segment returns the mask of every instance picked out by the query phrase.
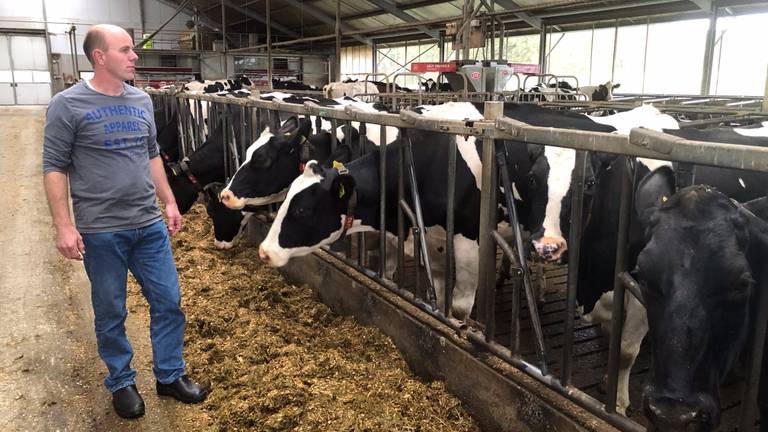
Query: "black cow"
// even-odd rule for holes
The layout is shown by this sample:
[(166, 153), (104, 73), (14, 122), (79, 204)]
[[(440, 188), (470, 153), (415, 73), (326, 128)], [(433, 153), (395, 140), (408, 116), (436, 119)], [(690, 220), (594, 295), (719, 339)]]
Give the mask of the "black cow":
[[(214, 182), (221, 182), (225, 181), (224, 152), (224, 137), (222, 124), (218, 124), (203, 145), (198, 148), (186, 158), (177, 164), (171, 164), (171, 172), (169, 176), (169, 182), (175, 197), (181, 213), (186, 213), (198, 198), (204, 186)], [(239, 111), (235, 110), (231, 120), (235, 135), (238, 136), (240, 126)]]
[(235, 239), (244, 229), (248, 221), (253, 213), (244, 211), (229, 209), (220, 202), (219, 197), (220, 192), (224, 188), (224, 184), (219, 182), (215, 182), (209, 184), (204, 187), (204, 199), (206, 203), (206, 209), (207, 213), (212, 220), (214, 231), (214, 244), (217, 249), (228, 249), (232, 248)]
[[(637, 161), (623, 156), (593, 155), (594, 183), (590, 195), (585, 198), (585, 214), (579, 268), (577, 298), (585, 313), (588, 321), (598, 322), (607, 330), (612, 317), (613, 285), (618, 227), (621, 181), (623, 176), (631, 176), (637, 180), (645, 178), (649, 171), (645, 164), (651, 161), (641, 159)], [(623, 411), (629, 404), (628, 383), (630, 370), (638, 353), (648, 325), (643, 307), (633, 296), (627, 300), (627, 311), (623, 328), (619, 380), (618, 410)], [(733, 199), (745, 201), (765, 195), (765, 186), (768, 176), (762, 173), (703, 166), (696, 166), (694, 183), (718, 186)], [(629, 268), (633, 268), (640, 252), (645, 245), (644, 231), (645, 227), (641, 213), (634, 213), (630, 223), (628, 263)], [(668, 132), (703, 141), (721, 141), (726, 137), (742, 144), (762, 144), (762, 139), (743, 136), (733, 131), (728, 135), (716, 130), (711, 133), (704, 131), (669, 130)], [(670, 166), (663, 166), (654, 171), (655, 177), (672, 172)], [(569, 214), (561, 216), (561, 223), (567, 223)]]
[(172, 162), (178, 162), (180, 158), (180, 138), (178, 124), (178, 113), (174, 111), (166, 126), (161, 129), (158, 129), (157, 142), (158, 142), (159, 150), (165, 164)]
[[(646, 415), (657, 429), (668, 431), (686, 430), (713, 431), (720, 422), (719, 386), (735, 362), (753, 325), (757, 291), (765, 295), (768, 288), (768, 225), (722, 193), (708, 186), (692, 186), (674, 193), (674, 177), (670, 171), (660, 171), (653, 174), (640, 185), (636, 198), (637, 209), (647, 226), (647, 244), (638, 258), (637, 272), (647, 309), (652, 356), (652, 378), (644, 390), (643, 404)], [(765, 401), (766, 376), (761, 378), (761, 414), (763, 426), (768, 416)], [(757, 206), (765, 218), (765, 198)], [(762, 371), (768, 370), (764, 361)]]

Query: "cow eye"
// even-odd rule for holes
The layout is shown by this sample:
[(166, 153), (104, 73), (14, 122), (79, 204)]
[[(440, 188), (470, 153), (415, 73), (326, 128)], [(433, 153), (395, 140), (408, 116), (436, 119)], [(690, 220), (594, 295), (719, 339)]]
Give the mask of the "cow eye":
[(537, 187), (537, 181), (535, 177), (531, 176), (528, 180), (530, 187), (535, 188)]
[(306, 213), (305, 209), (302, 207), (297, 207), (299, 208), (295, 209), (294, 214), (296, 217), (304, 217)]

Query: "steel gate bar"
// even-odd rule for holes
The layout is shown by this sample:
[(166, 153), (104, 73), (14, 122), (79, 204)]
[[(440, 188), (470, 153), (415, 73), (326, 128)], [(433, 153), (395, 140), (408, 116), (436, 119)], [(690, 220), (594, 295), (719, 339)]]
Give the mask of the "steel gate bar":
[(383, 280), (386, 275), (387, 261), (387, 249), (386, 210), (386, 184), (387, 174), (386, 169), (387, 151), (386, 136), (387, 134), (386, 127), (380, 126), (379, 164), (379, 186), (380, 190), (379, 205), (379, 238), (380, 242), (379, 249), (379, 275)]
[[(429, 258), (426, 240), (427, 231), (424, 223), (420, 197), (418, 189), (418, 184), (415, 169), (412, 150), (412, 144), (410, 138), (406, 135), (402, 141), (406, 146), (406, 160), (410, 186), (411, 196), (413, 204), (413, 208), (416, 218), (417, 226), (420, 232), (419, 240), (419, 244), (424, 261), (424, 266), (428, 281), (428, 295), (433, 308), (437, 309), (436, 302), (436, 294), (433, 275)], [(416, 251), (416, 239), (414, 239), (414, 254)], [(418, 259), (417, 261), (417, 269), (418, 267)]]
[(448, 168), (446, 212), (446, 258), (444, 277), (444, 303), (443, 314), (447, 317), (451, 317), (451, 309), (455, 279), (455, 256), (454, 242), (455, 220), (455, 185), (457, 162), (457, 145), (455, 141), (451, 141), (448, 145)]
[(564, 386), (571, 385), (573, 362), (574, 326), (574, 317), (576, 313), (579, 267), (582, 232), (583, 198), (585, 173), (588, 153), (584, 151), (576, 151), (575, 164), (572, 176), (572, 186), (570, 222), (570, 233), (568, 241), (569, 245), (567, 287), (567, 303), (562, 358), (561, 381)]
[[(366, 250), (365, 233), (361, 232), (362, 233), (358, 233), (358, 265), (361, 267), (365, 267), (366, 263)], [(359, 157), (363, 156), (365, 145), (367, 138), (367, 128), (365, 123), (360, 123), (358, 133), (359, 131)]]
[[(495, 155), (508, 209), (509, 221), (515, 236), (516, 255), (514, 255), (512, 249), (496, 230), (492, 230), (492, 235), (504, 252), (515, 265), (518, 272), (522, 277), (532, 326), (536, 337), (536, 352), (541, 364), (540, 369), (545, 376), (548, 372), (544, 336), (538, 311), (538, 307), (530, 276), (530, 272), (525, 255), (518, 215), (514, 202), (512, 182), (510, 180), (507, 162), (507, 141), (499, 141), (496, 145)], [(519, 310), (513, 312), (513, 321), (519, 319)]]
[[(618, 276), (627, 269), (628, 239), (634, 192), (633, 181), (636, 170), (628, 169), (622, 178), (622, 188), (621, 195), (615, 270), (612, 315), (612, 325), (609, 348), (608, 373), (608, 384), (605, 410), (610, 413), (616, 413), (616, 407), (618, 384), (618, 372), (621, 344), (621, 336), (625, 315), (624, 307), (625, 287)], [(629, 168), (629, 158), (625, 158), (625, 162)]]

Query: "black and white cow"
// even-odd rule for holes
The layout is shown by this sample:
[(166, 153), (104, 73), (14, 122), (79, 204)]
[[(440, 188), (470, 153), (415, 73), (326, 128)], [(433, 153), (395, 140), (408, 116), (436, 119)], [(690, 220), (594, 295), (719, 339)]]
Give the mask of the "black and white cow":
[(420, 84), (424, 89), (425, 92), (452, 92), (453, 89), (449, 83), (437, 83), (434, 79), (430, 78)]
[[(637, 272), (647, 309), (652, 357), (652, 376), (643, 393), (644, 412), (655, 428), (664, 431), (713, 431), (720, 424), (720, 396), (719, 387), (740, 354), (753, 327), (757, 292), (765, 296), (768, 286), (768, 223), (748, 211), (752, 202), (743, 207), (712, 187), (700, 185), (686, 188), (674, 194), (674, 177), (670, 170), (653, 173), (640, 185), (636, 197), (636, 205), (647, 226), (647, 242), (638, 259)], [(768, 377), (762, 375), (759, 402), (763, 426), (768, 416), (768, 405), (765, 400)], [(763, 218), (767, 217), (764, 197), (757, 205)], [(763, 375), (768, 370), (764, 356)]]
[(595, 86), (581, 86), (578, 90), (586, 96), (588, 101), (609, 101), (613, 99), (613, 91), (621, 86), (619, 84), (615, 84), (611, 81), (609, 81), (604, 84), (602, 84)]
[[(283, 200), (292, 181), (303, 172), (303, 164), (311, 159), (326, 163), (331, 160), (348, 161), (354, 156), (372, 151), (371, 145), (379, 145), (381, 126), (376, 124), (367, 124), (364, 148), (359, 148), (358, 122), (351, 122), (352, 130), (342, 126), (336, 133), (337, 141), (340, 145), (334, 154), (331, 153), (331, 135), (327, 132), (310, 136), (310, 129), (315, 120), (313, 116), (311, 122), (292, 123), (291, 127), (275, 134), (266, 129), (261, 137), (248, 148), (245, 159), (221, 195), (222, 202), (230, 208), (237, 209), (247, 205), (265, 205)], [(374, 105), (347, 97), (334, 100), (330, 99), (322, 100), (330, 108), (340, 108), (349, 105), (358, 110), (369, 112), (378, 112)], [(398, 128), (386, 127), (388, 144), (397, 138)], [(295, 96), (283, 93), (271, 93), (269, 97), (274, 97), (288, 103)], [(321, 120), (323, 130), (331, 130), (331, 123), (326, 120)], [(346, 133), (351, 135), (352, 149), (345, 145)], [(308, 145), (306, 150), (308, 154), (302, 155), (301, 147), (306, 141)], [(302, 133), (296, 137), (292, 134), (300, 129)], [(301, 126), (294, 130), (295, 125)]]
[[(304, 164), (310, 160), (318, 160), (325, 164), (335, 160), (346, 162), (352, 159), (353, 155), (372, 151), (372, 144), (359, 148), (359, 137), (356, 130), (348, 130), (345, 125), (337, 137), (338, 143), (337, 149), (331, 150), (331, 132), (323, 132), (310, 136), (311, 128), (310, 120), (290, 117), (275, 134), (268, 129), (247, 149), (246, 158), (220, 195), (221, 202), (231, 209), (241, 209), (247, 205), (256, 206), (278, 202), (283, 200), (292, 181), (304, 171)], [(351, 134), (353, 148), (349, 148), (343, 140), (345, 132)]]
[[(344, 170), (323, 168), (312, 161), (302, 175), (293, 182), (270, 230), (260, 247), (260, 257), (271, 266), (284, 266), (291, 257), (306, 255), (320, 247), (334, 242), (345, 234), (384, 229), (393, 236), (396, 231), (397, 205), (390, 199), (385, 210), (387, 226), (379, 227), (379, 152), (373, 152), (347, 165)], [(456, 285), (451, 306), (453, 315), (459, 319), (467, 318), (474, 302), (477, 281), (479, 212), (481, 165), (481, 143), (473, 137), (466, 138), (414, 129), (387, 147), (385, 164), (388, 172), (396, 172), (398, 164), (398, 149), (408, 138), (413, 144), (413, 157), (428, 240), (445, 238), (446, 199), (447, 185), (446, 170), (449, 145), (456, 145), (458, 150), (456, 177), (456, 201), (461, 204), (455, 210), (455, 235)], [(474, 121), (484, 118), (470, 103), (449, 103), (444, 105), (424, 107), (423, 116), (431, 118)], [(444, 261), (436, 247), (428, 247), (428, 254), (432, 265), (438, 305), (442, 307), (444, 300)], [(387, 176), (386, 196), (397, 196), (397, 176)], [(441, 246), (441, 242), (428, 241), (432, 246)]]

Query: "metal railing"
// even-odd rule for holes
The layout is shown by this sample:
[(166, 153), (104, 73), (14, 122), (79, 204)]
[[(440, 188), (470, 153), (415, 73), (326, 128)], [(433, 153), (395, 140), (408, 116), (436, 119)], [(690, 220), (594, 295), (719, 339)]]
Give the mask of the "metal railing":
[[(633, 190), (632, 177), (626, 174), (622, 180), (621, 207), (617, 248), (613, 309), (614, 322), (609, 345), (608, 394), (603, 402), (574, 386), (571, 379), (574, 365), (573, 340), (581, 226), (587, 152), (597, 152), (768, 172), (768, 148), (730, 144), (693, 141), (641, 128), (632, 129), (628, 136), (605, 133), (532, 126), (503, 116), (503, 102), (485, 102), (485, 120), (470, 122), (428, 119), (406, 111), (396, 114), (361, 111), (350, 106), (335, 109), (308, 103), (297, 105), (273, 101), (234, 99), (208, 95), (170, 94), (162, 91), (146, 90), (154, 99), (171, 97), (176, 101), (163, 106), (178, 106), (181, 126), (190, 122), (182, 118), (192, 114), (186, 107), (190, 102), (226, 105), (229, 110), (240, 109), (243, 128), (251, 135), (243, 134), (241, 146), (254, 136), (254, 115), (257, 126), (268, 112), (281, 112), (301, 116), (316, 116), (328, 119), (334, 128), (341, 122), (359, 126), (361, 143), (365, 138), (366, 123), (396, 127), (405, 145), (399, 145), (398, 193), (396, 197), (386, 196), (386, 180), (390, 174), (386, 167), (387, 131), (382, 126), (379, 168), (380, 194), (379, 225), (386, 227), (386, 204), (393, 199), (398, 205), (397, 281), (384, 277), (387, 252), (385, 229), (380, 230), (379, 263), (377, 271), (365, 267), (365, 258), (358, 243), (358, 256), (353, 258), (349, 246), (344, 261), (447, 325), (479, 347), (520, 369), (543, 384), (572, 400), (613, 425), (628, 431), (644, 430), (641, 425), (616, 412), (618, 364), (626, 289), (643, 301), (636, 283), (626, 269), (626, 243)], [(574, 149), (577, 155), (573, 179), (567, 296), (566, 329), (560, 377), (548, 372), (545, 345), (529, 274), (526, 270), (521, 235), (514, 211), (510, 212), (511, 223), (515, 229), (515, 244), (509, 245), (496, 230), (496, 204), (500, 176), (505, 191), (511, 191), (504, 163), (505, 149), (499, 144), (503, 140)], [(407, 140), (409, 128), (482, 139), (482, 171), (479, 244), (479, 266), (476, 296), (477, 318), (467, 326), (452, 317), (450, 309), (453, 285), (454, 248), (453, 244), (456, 170), (456, 144), (452, 144), (448, 157), (448, 183), (446, 233), (446, 275), (445, 308), (439, 311), (435, 304), (435, 295), (424, 238), (426, 231), (421, 218), (413, 159), (410, 155), (413, 146), (424, 145)], [(531, 317), (539, 365), (533, 364), (522, 357), (517, 339), (508, 348), (494, 339), (495, 312), (494, 307), (497, 245), (516, 267), (523, 269), (524, 289)], [(418, 287), (408, 291), (405, 281), (404, 245), (406, 234), (406, 217), (410, 222), (416, 238), (414, 250), (417, 273), (423, 258), (430, 286), (425, 296), (421, 296)], [(763, 344), (759, 342), (751, 354), (751, 367), (745, 380), (741, 430), (748, 430), (755, 420), (754, 409)], [(757, 321), (758, 335), (765, 333), (768, 310), (761, 308)], [(513, 337), (519, 328), (520, 304), (518, 300), (513, 311)], [(182, 127), (187, 140), (200, 137)], [(510, 195), (506, 195), (507, 206), (514, 210)], [(331, 134), (332, 146), (336, 145), (335, 134)], [(279, 122), (279, 115), (271, 115), (272, 120)], [(219, 115), (220, 122), (229, 117)], [(406, 191), (406, 178), (411, 187)]]

